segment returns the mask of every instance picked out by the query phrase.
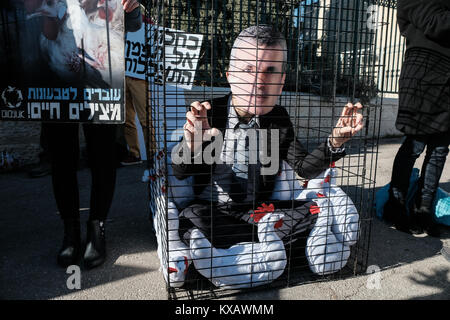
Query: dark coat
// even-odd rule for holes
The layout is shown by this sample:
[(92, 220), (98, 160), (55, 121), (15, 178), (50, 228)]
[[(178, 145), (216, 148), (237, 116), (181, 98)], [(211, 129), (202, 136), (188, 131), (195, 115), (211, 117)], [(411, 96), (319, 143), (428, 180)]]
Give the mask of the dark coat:
[(424, 135), (448, 132), (450, 120), (450, 1), (432, 0), (399, 0), (397, 9), (398, 23), (402, 35), (406, 37), (407, 48), (399, 82), (399, 108), (396, 123), (396, 128), (408, 135)]
[[(302, 177), (308, 179), (312, 179), (329, 167), (332, 162), (336, 161), (345, 156), (345, 152), (334, 154), (331, 153), (326, 142), (319, 145), (315, 150), (310, 153), (305, 148), (295, 137), (293, 126), (288, 113), (284, 107), (279, 106), (275, 106), (272, 111), (264, 115), (260, 116), (259, 120), (261, 129), (279, 129), (279, 152), (280, 166), (283, 159), (287, 161), (297, 174)], [(215, 164), (209, 165), (205, 163), (199, 164), (194, 164), (194, 160), (191, 158), (191, 164), (172, 164), (174, 175), (181, 180), (193, 175), (194, 177), (194, 192), (199, 195), (207, 184), (211, 184), (211, 172), (213, 172)], [(210, 101), (212, 107), (207, 114), (210, 126), (219, 129), (224, 137), (227, 123), (229, 95)], [(266, 199), (271, 196), (274, 188), (275, 181), (277, 174), (273, 175), (261, 175), (259, 181), (260, 189), (256, 199)], [(271, 154), (270, 147), (270, 130), (268, 132), (268, 154)], [(207, 146), (210, 142), (203, 143), (203, 149)], [(179, 155), (182, 156), (182, 149)]]

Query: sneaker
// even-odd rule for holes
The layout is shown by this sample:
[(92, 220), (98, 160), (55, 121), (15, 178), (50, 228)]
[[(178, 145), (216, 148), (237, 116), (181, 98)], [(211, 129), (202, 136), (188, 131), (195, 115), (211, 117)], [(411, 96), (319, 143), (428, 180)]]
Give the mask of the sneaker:
[(128, 155), (125, 159), (120, 162), (123, 166), (128, 166), (132, 165), (141, 164), (142, 162), (141, 158), (136, 157), (132, 155)]

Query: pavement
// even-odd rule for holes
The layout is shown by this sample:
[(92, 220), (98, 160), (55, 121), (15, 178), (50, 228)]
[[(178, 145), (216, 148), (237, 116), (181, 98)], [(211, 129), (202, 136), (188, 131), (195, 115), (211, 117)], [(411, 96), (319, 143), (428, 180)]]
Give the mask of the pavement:
[[(147, 185), (140, 181), (145, 165), (118, 168), (116, 193), (108, 219), (106, 232), (108, 256), (104, 266), (89, 271), (81, 269), (81, 289), (68, 289), (67, 285), (72, 274), (56, 265), (56, 255), (62, 240), (62, 225), (52, 193), (51, 176), (31, 180), (25, 172), (0, 174), (0, 299), (131, 299), (164, 300), (168, 297), (164, 280), (159, 270), (156, 241), (149, 219)], [(380, 271), (337, 280), (310, 283), (284, 288), (245, 292), (235, 296), (228, 296), (223, 299), (327, 299), (331, 300), (374, 299), (450, 299), (450, 263), (439, 253), (444, 244), (450, 245), (450, 227), (442, 227), (441, 238), (434, 238), (424, 235), (414, 236), (400, 232), (373, 218), (368, 263), (371, 269)], [(379, 188), (389, 182), (393, 160), (401, 142), (400, 138), (380, 139), (375, 188)], [(89, 169), (82, 169), (78, 172), (80, 191), (80, 211), (84, 236), (89, 211), (90, 179)], [(440, 186), (450, 192), (450, 156), (446, 163)], [(423, 160), (423, 155), (415, 165), (419, 169)]]

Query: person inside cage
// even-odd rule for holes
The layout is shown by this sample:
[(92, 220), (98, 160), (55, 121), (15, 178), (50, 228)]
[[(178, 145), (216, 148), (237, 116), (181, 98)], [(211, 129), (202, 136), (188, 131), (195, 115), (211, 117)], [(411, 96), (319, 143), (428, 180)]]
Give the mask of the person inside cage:
[(349, 103), (343, 108), (341, 116), (328, 138), (310, 153), (297, 139), (287, 110), (276, 103), (282, 91), (286, 75), (287, 47), (285, 37), (271, 25), (257, 25), (243, 30), (235, 40), (231, 53), (229, 68), (226, 74), (232, 92), (224, 97), (202, 102), (196, 101), (190, 105), (184, 126), (184, 136), (172, 151), (172, 167), (174, 176), (180, 180), (193, 176), (195, 200), (179, 212), (179, 233), (181, 241), (189, 246), (193, 231), (200, 230), (215, 248), (228, 248), (237, 243), (255, 241), (257, 223), (267, 213), (282, 210), (285, 217), (276, 224), (276, 232), (285, 245), (294, 243), (301, 237), (305, 238), (317, 220), (316, 204), (311, 201), (269, 201), (282, 160), (287, 162), (300, 177), (313, 179), (329, 167), (334, 162), (345, 156), (344, 144), (363, 128), (362, 105)]

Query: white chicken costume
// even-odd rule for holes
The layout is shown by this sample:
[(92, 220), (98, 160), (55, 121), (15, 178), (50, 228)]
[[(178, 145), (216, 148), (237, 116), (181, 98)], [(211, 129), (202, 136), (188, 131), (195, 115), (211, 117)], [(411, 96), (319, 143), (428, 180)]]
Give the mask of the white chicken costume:
[[(178, 230), (179, 224), (178, 211), (173, 202), (169, 201), (168, 204), (168, 214), (167, 218), (168, 230), (167, 234), (164, 230), (166, 226), (161, 224), (164, 220), (162, 215), (165, 211), (161, 210), (153, 217), (153, 224), (156, 232), (158, 245), (157, 253), (161, 262), (162, 270), (166, 282), (170, 284), (171, 287), (181, 287), (184, 283), (188, 267), (191, 262), (190, 251), (189, 247), (180, 241)], [(165, 203), (164, 197), (160, 196), (157, 200), (157, 205), (160, 209)], [(164, 251), (165, 246), (164, 241), (168, 244), (168, 248)], [(168, 234), (168, 242), (165, 235)], [(166, 257), (168, 251), (169, 253), (168, 259)]]
[[(170, 221), (176, 221), (179, 213), (178, 208), (184, 208), (189, 201), (194, 199), (191, 177), (182, 181), (175, 179), (168, 165), (168, 204), (169, 232), (165, 233), (159, 226), (164, 220), (164, 206), (150, 202), (150, 206), (157, 209), (153, 220), (158, 240), (158, 253), (166, 282), (168, 272), (167, 261), (173, 264), (174, 272), (170, 274), (170, 287), (179, 287), (184, 284), (186, 267), (193, 263), (197, 271), (211, 281), (216, 287), (231, 288), (245, 288), (266, 284), (278, 278), (284, 271), (287, 261), (283, 242), (276, 236), (275, 229), (282, 216), (276, 213), (266, 214), (258, 223), (258, 233), (259, 243), (239, 243), (227, 249), (215, 249), (198, 229), (191, 232), (190, 248), (182, 242), (172, 228), (176, 225)], [(305, 253), (311, 271), (316, 274), (323, 275), (337, 272), (345, 266), (350, 255), (350, 246), (357, 242), (359, 227), (359, 216), (353, 202), (335, 183), (336, 169), (330, 168), (316, 178), (309, 181), (307, 187), (303, 188), (289, 165), (283, 161), (281, 174), (277, 178), (271, 200), (314, 200), (318, 207), (318, 218), (308, 237)], [(163, 254), (160, 249), (167, 234), (169, 244), (168, 258), (164, 259)]]
[(314, 227), (307, 238), (306, 254), (311, 271), (317, 274), (323, 275), (333, 273), (340, 270), (345, 266), (350, 255), (350, 246), (356, 243), (358, 238), (359, 222), (359, 216), (355, 207), (351, 199), (340, 188), (336, 186), (336, 168), (329, 168), (322, 174), (318, 178), (310, 180), (307, 187), (305, 196), (314, 200), (318, 205), (321, 211)]

